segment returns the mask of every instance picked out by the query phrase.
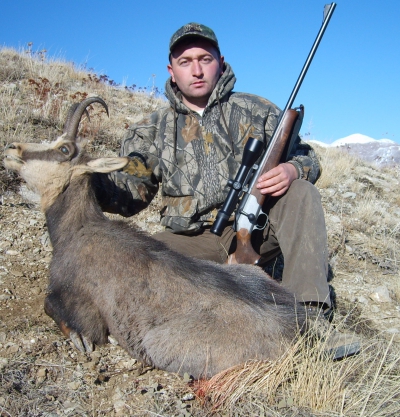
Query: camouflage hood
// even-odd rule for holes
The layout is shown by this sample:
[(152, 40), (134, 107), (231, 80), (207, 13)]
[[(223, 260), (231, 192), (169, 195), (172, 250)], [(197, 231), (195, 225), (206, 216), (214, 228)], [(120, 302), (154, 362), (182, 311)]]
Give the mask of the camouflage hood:
[[(210, 107), (217, 104), (218, 100), (222, 99), (233, 90), (236, 79), (233, 71), (231, 67), (228, 63), (224, 63), (224, 71), (217, 83), (210, 97), (208, 102), (207, 107)], [(181, 98), (181, 94), (176, 84), (172, 82), (171, 77), (166, 81), (165, 90), (165, 94), (171, 105), (178, 113), (187, 114), (190, 112), (190, 109), (183, 103)]]

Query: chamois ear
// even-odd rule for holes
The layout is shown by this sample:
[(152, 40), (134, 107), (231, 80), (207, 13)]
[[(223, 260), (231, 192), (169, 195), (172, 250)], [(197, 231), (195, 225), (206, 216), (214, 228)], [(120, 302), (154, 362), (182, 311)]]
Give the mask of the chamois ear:
[(103, 158), (99, 158), (92, 160), (87, 163), (87, 166), (90, 167), (93, 172), (104, 173), (109, 173), (123, 168), (129, 163), (129, 159), (125, 157), (105, 157)]

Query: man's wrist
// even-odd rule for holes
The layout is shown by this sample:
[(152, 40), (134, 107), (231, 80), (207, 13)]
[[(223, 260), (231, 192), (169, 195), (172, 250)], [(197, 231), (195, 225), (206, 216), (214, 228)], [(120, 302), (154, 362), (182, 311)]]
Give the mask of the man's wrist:
[(297, 179), (299, 179), (303, 178), (304, 173), (302, 165), (297, 161), (295, 160), (291, 160), (286, 162), (294, 166), (297, 172)]

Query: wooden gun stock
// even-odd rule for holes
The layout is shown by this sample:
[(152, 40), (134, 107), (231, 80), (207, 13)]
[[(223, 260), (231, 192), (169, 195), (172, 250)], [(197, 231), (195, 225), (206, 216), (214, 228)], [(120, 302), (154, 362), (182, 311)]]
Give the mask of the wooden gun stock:
[[(278, 166), (280, 162), (285, 149), (286, 149), (288, 140), (290, 139), (294, 129), (295, 124), (299, 116), (299, 112), (294, 109), (289, 109), (284, 116), (280, 129), (276, 134), (276, 139), (270, 146), (267, 151), (268, 155), (264, 164), (261, 166), (259, 178), (263, 174)], [(254, 195), (261, 206), (262, 206), (265, 200), (266, 196), (260, 193), (260, 189), (256, 188), (257, 180), (251, 189), (250, 194)], [(303, 108), (302, 106), (300, 112), (304, 112)], [(303, 114), (301, 114), (301, 118), (303, 118)]]

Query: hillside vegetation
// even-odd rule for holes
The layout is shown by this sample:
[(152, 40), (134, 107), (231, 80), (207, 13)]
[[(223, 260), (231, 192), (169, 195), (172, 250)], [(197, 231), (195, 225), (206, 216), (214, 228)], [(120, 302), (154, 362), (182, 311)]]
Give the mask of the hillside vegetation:
[[(110, 337), (110, 344), (97, 349), (90, 355), (81, 354), (65, 339), (51, 319), (44, 314), (43, 305), (47, 283), (47, 270), (51, 254), (45, 219), (34, 197), (14, 175), (0, 169), (0, 415), (5, 416), (255, 416), (373, 416), (384, 417), (400, 415), (400, 305), (399, 256), (400, 215), (399, 168), (381, 169), (332, 148), (316, 148), (324, 170), (317, 184), (322, 197), (329, 239), (330, 279), (337, 306), (332, 324), (345, 331), (355, 331), (363, 340), (363, 351), (357, 356), (333, 363), (323, 355), (323, 343), (310, 345), (301, 340), (276, 362), (251, 362), (232, 368), (208, 381), (197, 382), (155, 369), (147, 369), (128, 355)], [(31, 47), (24, 51), (0, 48), (0, 143), (2, 148), (12, 142), (39, 142), (52, 140), (61, 133), (68, 108), (72, 103), (93, 95), (101, 96), (109, 106), (110, 118), (96, 105), (90, 111), (90, 122), (84, 119), (80, 132), (89, 140), (88, 151), (94, 155), (116, 155), (127, 126), (156, 109), (164, 100), (156, 95), (117, 85), (106, 76), (77, 68), (71, 63), (47, 59), (43, 52), (34, 52)], [(125, 222), (135, 222), (151, 233), (159, 229), (158, 220), (159, 201), (157, 197), (147, 210)], [(278, 280), (284, 260), (280, 256), (267, 267)]]

